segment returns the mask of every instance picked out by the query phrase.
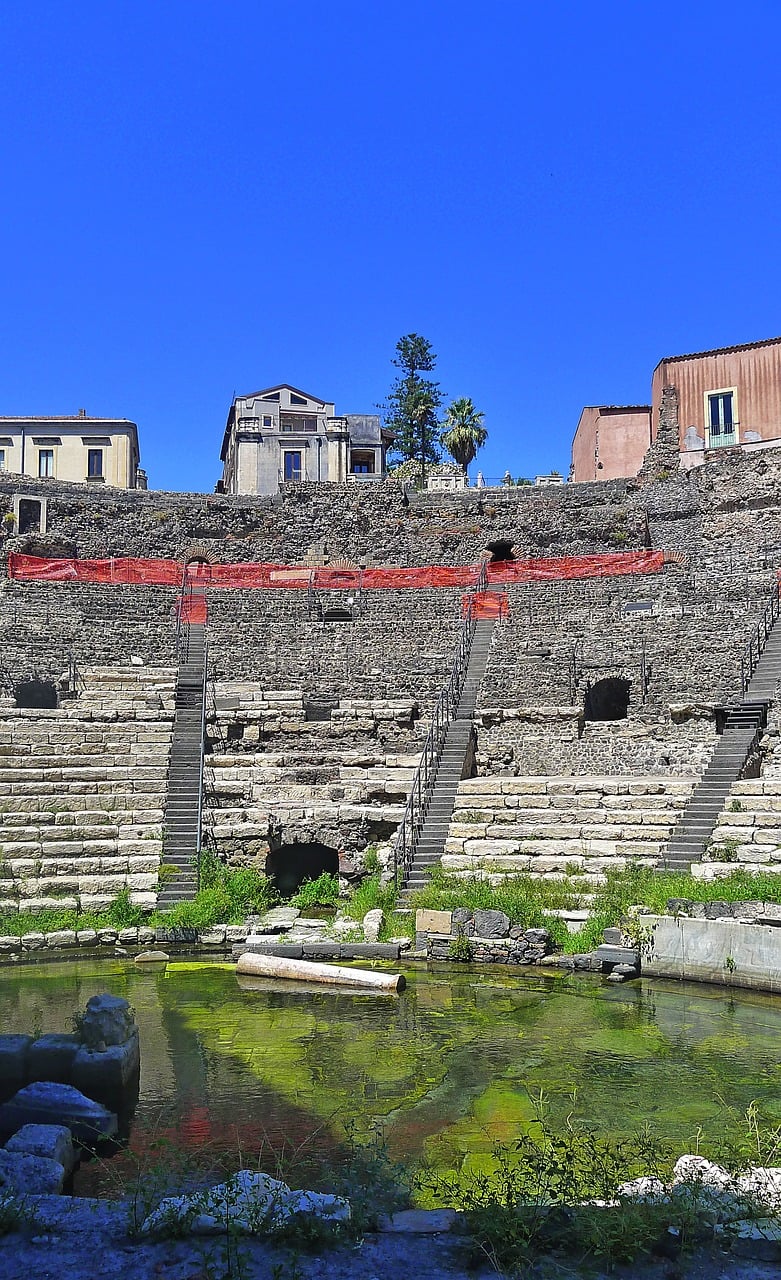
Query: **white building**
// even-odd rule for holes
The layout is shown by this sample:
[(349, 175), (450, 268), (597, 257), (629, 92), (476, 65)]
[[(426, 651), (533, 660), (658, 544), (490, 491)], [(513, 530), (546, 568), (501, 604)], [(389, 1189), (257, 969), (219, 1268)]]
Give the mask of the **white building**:
[(324, 481), (335, 483), (378, 480), (386, 474), (386, 450), (393, 438), (375, 415), (335, 415), (335, 406), (286, 384), (282, 384), (234, 399), (228, 415), (220, 456), (223, 463), (223, 475), (220, 487), (226, 493), (268, 494), (277, 492), (286, 484)]

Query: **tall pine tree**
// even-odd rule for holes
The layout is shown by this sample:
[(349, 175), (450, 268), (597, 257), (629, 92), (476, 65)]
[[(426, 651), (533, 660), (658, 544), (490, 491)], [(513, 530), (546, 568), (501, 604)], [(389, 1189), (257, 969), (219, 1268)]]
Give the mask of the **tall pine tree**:
[(438, 462), (440, 458), (440, 426), (437, 414), (443, 398), (437, 381), (420, 376), (435, 369), (437, 358), (427, 340), (418, 334), (412, 333), (401, 338), (396, 345), (396, 355), (392, 362), (402, 373), (394, 382), (388, 396), (386, 426), (396, 434), (391, 455), (392, 461), (399, 462), (414, 459), (421, 464), (421, 476), (424, 481), (426, 465)]

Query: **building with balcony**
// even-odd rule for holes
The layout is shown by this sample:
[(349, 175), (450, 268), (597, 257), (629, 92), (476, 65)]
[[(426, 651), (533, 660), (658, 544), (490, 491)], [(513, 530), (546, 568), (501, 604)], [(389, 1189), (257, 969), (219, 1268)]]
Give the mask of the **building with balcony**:
[(221, 449), (223, 475), (219, 487), (224, 493), (272, 494), (289, 484), (305, 482), (349, 483), (383, 479), (386, 473), (386, 451), (393, 438), (375, 415), (336, 415), (334, 403), (323, 401), (288, 384), (282, 384), (235, 398), (229, 411)]
[(573, 441), (571, 479), (576, 482), (635, 476), (641, 468), (644, 455), (658, 434), (663, 394), (677, 419), (681, 468), (688, 469), (701, 465), (710, 451), (735, 447), (746, 451), (781, 446), (781, 337), (752, 343), (666, 358), (658, 362), (651, 379), (651, 406), (587, 406), (582, 413)]
[(88, 417), (84, 409), (76, 415), (56, 416), (0, 417), (0, 471), (32, 478), (108, 485), (125, 489), (146, 486), (140, 466), (137, 424), (124, 419)]

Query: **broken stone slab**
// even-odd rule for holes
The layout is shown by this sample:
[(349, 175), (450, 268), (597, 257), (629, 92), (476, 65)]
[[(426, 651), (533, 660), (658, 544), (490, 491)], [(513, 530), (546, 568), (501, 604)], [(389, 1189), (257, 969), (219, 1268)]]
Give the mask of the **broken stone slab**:
[(90, 997), (80, 1024), (81, 1039), (86, 1047), (93, 1050), (115, 1045), (123, 1045), (137, 1032), (129, 1003), (126, 999), (108, 994), (101, 994)]
[(313, 940), (311, 941), (303, 941), (302, 945), (303, 957), (313, 959), (317, 958), (322, 959), (340, 959), (341, 949), (339, 942), (335, 940), (331, 941), (325, 940)]
[(289, 907), (277, 907), (269, 910), (261, 917), (257, 924), (257, 933), (274, 934), (287, 931), (298, 920), (301, 914), (300, 909)]
[(638, 965), (640, 960), (638, 948), (619, 946), (603, 943), (596, 948), (592, 954), (595, 960), (600, 963)]
[(33, 1195), (61, 1194), (65, 1179), (65, 1168), (55, 1160), (23, 1152), (0, 1149), (0, 1196), (4, 1193), (17, 1197)]
[(73, 1063), (81, 1044), (80, 1037), (73, 1033), (52, 1033), (40, 1037), (30, 1045), (27, 1056), (27, 1081), (49, 1081), (66, 1083), (70, 1082)]
[(351, 1213), (349, 1201), (341, 1197), (306, 1191), (292, 1191), (287, 1184), (264, 1173), (242, 1170), (224, 1183), (194, 1194), (165, 1198), (147, 1217), (141, 1226), (141, 1234), (153, 1234), (159, 1231), (170, 1231), (173, 1224), (197, 1235), (221, 1234), (233, 1231), (262, 1235), (277, 1229), (296, 1213), (310, 1214), (328, 1222), (337, 1223), (349, 1220)]
[(8, 1137), (27, 1124), (51, 1124), (67, 1126), (75, 1140), (83, 1145), (92, 1146), (97, 1142), (116, 1135), (118, 1126), (117, 1116), (102, 1105), (93, 1101), (71, 1085), (51, 1082), (34, 1082), (21, 1089), (8, 1101), (0, 1105), (0, 1137)]
[(255, 954), (276, 955), (291, 959), (301, 959), (303, 955), (303, 943), (281, 943), (275, 940), (257, 944), (250, 947), (245, 943), (237, 943), (232, 950), (232, 958), (237, 960), (248, 951)]
[(6, 1145), (6, 1151), (27, 1154), (52, 1160), (62, 1166), (66, 1175), (70, 1174), (76, 1165), (77, 1157), (73, 1145), (71, 1133), (66, 1125), (28, 1124), (19, 1129), (9, 1140)]

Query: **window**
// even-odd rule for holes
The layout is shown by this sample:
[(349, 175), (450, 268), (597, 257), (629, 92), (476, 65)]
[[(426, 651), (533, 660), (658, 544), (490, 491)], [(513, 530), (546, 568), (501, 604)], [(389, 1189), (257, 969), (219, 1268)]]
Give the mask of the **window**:
[(5, 472), (6, 470), (6, 452), (5, 448), (0, 448), (0, 473)]
[(53, 478), (54, 474), (54, 449), (39, 449), (38, 458), (38, 474), (39, 478)]
[(284, 433), (316, 433), (317, 429), (317, 420), (315, 416), (311, 416), (296, 414), (283, 414), (280, 419), (281, 431)]
[(103, 479), (103, 450), (99, 448), (89, 448), (87, 458), (87, 479)]
[(375, 457), (373, 451), (361, 451), (351, 450), (351, 455), (350, 468), (352, 474), (374, 474), (375, 470)]
[(263, 415), (262, 420), (263, 427), (267, 429), (271, 428), (273, 424), (273, 419), (271, 415)]
[(728, 446), (736, 444), (738, 439), (737, 429), (738, 425), (736, 409), (737, 395), (736, 388), (726, 388), (706, 393), (706, 447), (711, 448)]
[(300, 482), (302, 478), (302, 456), (301, 451), (285, 451), (283, 456), (284, 460), (283, 467), (283, 475), (285, 483)]
[(307, 399), (291, 392), (290, 397), (290, 404), (300, 406), (306, 407), (308, 403)]

